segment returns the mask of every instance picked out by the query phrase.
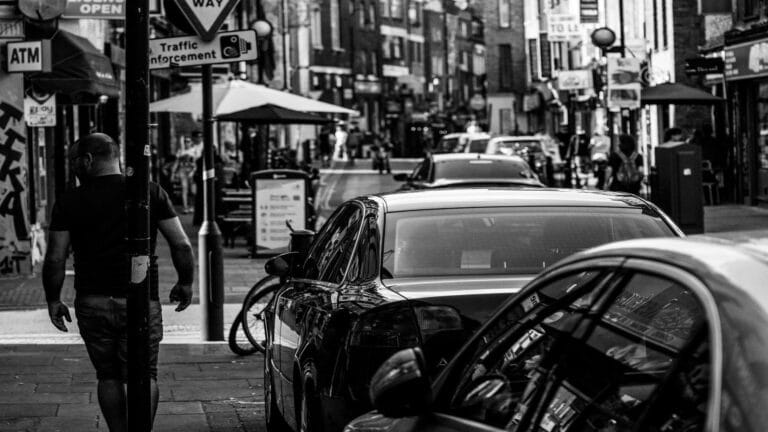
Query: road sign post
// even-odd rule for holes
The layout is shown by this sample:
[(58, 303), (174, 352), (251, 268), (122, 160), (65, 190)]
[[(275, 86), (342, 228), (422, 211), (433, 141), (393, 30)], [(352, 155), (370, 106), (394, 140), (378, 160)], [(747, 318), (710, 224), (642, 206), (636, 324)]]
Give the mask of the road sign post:
[[(224, 282), (221, 233), (215, 219), (215, 170), (214, 166), (212, 96), (212, 65), (214, 58), (200, 59), (195, 56), (196, 61), (204, 61), (202, 68), (203, 120), (203, 181), (204, 219), (198, 234), (199, 248), (199, 280), (203, 327), (202, 339), (206, 341), (217, 341), (224, 340), (223, 325), (223, 286)], [(215, 42), (208, 50), (220, 50), (217, 63), (242, 60), (240, 57), (256, 48), (255, 41), (241, 40), (239, 34), (219, 37), (217, 33), (223, 22), (236, 5), (239, 0), (176, 0), (177, 5), (202, 40), (208, 42), (218, 40), (218, 49)]]
[(149, 121), (149, 74), (147, 57), (149, 34), (148, 0), (132, 0), (125, 3), (126, 35), (126, 133), (127, 224), (128, 249), (130, 261), (130, 280), (125, 282), (128, 286), (127, 306), (128, 340), (128, 386), (127, 397), (128, 431), (150, 432), (152, 428), (151, 380), (149, 373), (149, 264), (150, 256), (149, 215), (149, 177), (150, 155), (148, 127)]

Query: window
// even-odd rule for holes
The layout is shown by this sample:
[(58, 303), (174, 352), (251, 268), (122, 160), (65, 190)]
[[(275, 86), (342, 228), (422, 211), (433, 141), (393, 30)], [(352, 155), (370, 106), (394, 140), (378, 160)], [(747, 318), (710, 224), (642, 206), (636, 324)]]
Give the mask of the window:
[[(356, 8), (353, 6), (353, 9), (351, 13), (352, 15), (357, 14), (359, 26), (362, 30), (369, 26), (367, 11), (365, 1), (361, 0), (359, 8)], [(355, 4), (353, 0), (350, 0), (350, 6)]]
[(403, 43), (404, 39), (400, 37), (394, 37), (391, 39), (392, 43), (392, 51), (391, 51), (393, 59), (403, 59)]
[(539, 69), (539, 48), (537, 39), (528, 39), (529, 50), (528, 55), (530, 78), (532, 80), (537, 80), (540, 78)]
[(409, 55), (412, 62), (417, 63), (423, 63), (423, 44), (413, 41), (408, 41), (409, 49)]
[(441, 29), (437, 27), (433, 27), (431, 30), (431, 37), (433, 42), (442, 42), (442, 31)]
[(361, 223), (363, 212), (361, 208), (355, 204), (349, 204), (336, 212), (326, 224), (318, 235), (318, 239), (314, 244), (304, 265), (305, 278), (318, 280), (333, 283), (341, 283), (346, 273)]
[(368, 6), (367, 11), (367, 21), (369, 29), (375, 29), (376, 21), (376, 8), (374, 3), (370, 3)]
[(370, 281), (378, 276), (379, 272), (379, 232), (377, 222), (375, 217), (369, 215), (364, 222), (355, 256), (349, 271), (349, 276), (351, 281), (358, 282)]
[(341, 49), (341, 38), (339, 21), (340, 19), (340, 0), (331, 0), (330, 5), (331, 48), (336, 49)]
[(500, 90), (511, 90), (513, 85), (512, 74), (513, 67), (512, 60), (512, 48), (510, 44), (501, 44), (499, 47), (499, 84)]
[(442, 76), (444, 73), (444, 59), (440, 56), (432, 56), (431, 59), (431, 65), (432, 73), (433, 75)]
[(369, 53), (370, 57), (370, 61), (369, 63), (371, 68), (369, 73), (372, 74), (377, 75), (378, 73), (378, 53), (374, 51), (373, 51)]
[(389, 0), (379, 0), (379, 4), (380, 14), (382, 18), (387, 18), (391, 15), (390, 14)]
[(382, 53), (384, 60), (389, 59), (392, 57), (391, 50), (391, 41), (389, 37), (385, 35), (382, 39)]
[(404, 0), (390, 0), (390, 14), (391, 18), (402, 19), (404, 12), (403, 4)]
[(459, 33), (462, 38), (468, 38), (469, 36), (469, 25), (468, 21), (460, 20), (459, 25)]
[(318, 7), (314, 7), (311, 12), (310, 22), (311, 32), (312, 46), (316, 48), (323, 48), (322, 33), (322, 26), (321, 9)]
[(511, 24), (511, 3), (510, 5), (511, 0), (498, 0), (499, 25), (499, 27), (504, 28), (509, 28)]

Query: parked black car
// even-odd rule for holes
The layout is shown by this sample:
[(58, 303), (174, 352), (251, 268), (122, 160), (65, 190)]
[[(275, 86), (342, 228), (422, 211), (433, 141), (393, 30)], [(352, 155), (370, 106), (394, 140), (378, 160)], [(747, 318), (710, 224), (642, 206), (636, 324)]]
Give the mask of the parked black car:
[(397, 353), (378, 371), (370, 386), (377, 411), (356, 419), (345, 430), (349, 432), (378, 431), (564, 431), (575, 432), (612, 431), (763, 432), (768, 422), (768, 395), (765, 384), (768, 368), (768, 236), (752, 232), (733, 242), (703, 238), (634, 240), (607, 245), (571, 257), (547, 270), (509, 302), (478, 332), (430, 386), (421, 352), (416, 347)]
[(409, 190), (464, 187), (544, 187), (531, 167), (519, 156), (491, 155), (472, 153), (452, 153), (450, 154), (431, 154), (425, 157), (414, 169), (410, 174), (401, 173), (393, 175), (395, 180), (405, 182), (399, 190)]
[(578, 191), (536, 189), (459, 189), (399, 193), (358, 198), (341, 205), (325, 224), (306, 252), (303, 248), (267, 262), (268, 272), (286, 278), (265, 315), (267, 338), (264, 378), (266, 413), (269, 430), (340, 431), (350, 420), (371, 408), (368, 395), (370, 379), (379, 366), (392, 354), (407, 347), (421, 347), (429, 374), (436, 374), (460, 347), (506, 299), (546, 267), (575, 252), (604, 243), (629, 238), (683, 235), (656, 207), (631, 195)]

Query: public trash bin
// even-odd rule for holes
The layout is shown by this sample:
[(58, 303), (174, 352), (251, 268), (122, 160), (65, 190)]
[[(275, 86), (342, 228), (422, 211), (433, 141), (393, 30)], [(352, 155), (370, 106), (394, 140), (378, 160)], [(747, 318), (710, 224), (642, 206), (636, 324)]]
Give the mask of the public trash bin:
[(264, 170), (251, 173), (252, 197), (252, 227), (253, 243), (252, 256), (258, 257), (275, 255), (287, 251), (291, 236), (285, 221), (289, 221), (294, 230), (314, 229), (316, 214), (310, 174), (300, 170)]
[(660, 146), (655, 149), (655, 157), (656, 167), (651, 179), (651, 200), (670, 216), (677, 225), (687, 234), (696, 234), (704, 232), (704, 220), (702, 190), (702, 174), (701, 149), (695, 145), (681, 143)]

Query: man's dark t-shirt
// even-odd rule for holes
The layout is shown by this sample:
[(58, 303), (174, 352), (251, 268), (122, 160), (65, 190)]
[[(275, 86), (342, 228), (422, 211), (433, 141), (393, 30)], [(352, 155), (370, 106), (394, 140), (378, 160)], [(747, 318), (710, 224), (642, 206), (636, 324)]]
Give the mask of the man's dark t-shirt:
[[(106, 295), (124, 298), (129, 276), (128, 258), (127, 254), (126, 187), (124, 175), (97, 176), (88, 183), (68, 192), (54, 205), (50, 227), (50, 231), (69, 231), (74, 257), (76, 295)], [(158, 275), (155, 251), (158, 226), (158, 221), (169, 219), (177, 216), (167, 193), (157, 183), (150, 183), (149, 191), (150, 201), (150, 298), (158, 301)]]
[[(610, 156), (608, 162), (609, 165), (612, 169), (612, 181), (610, 185), (610, 191), (627, 192), (635, 194), (639, 194), (641, 187), (641, 181), (631, 185), (626, 185), (620, 182), (615, 178), (620, 169), (623, 162), (622, 158), (614, 151)], [(643, 168), (643, 155), (637, 154), (635, 158), (635, 164), (638, 169)], [(629, 159), (631, 155), (624, 155)]]

